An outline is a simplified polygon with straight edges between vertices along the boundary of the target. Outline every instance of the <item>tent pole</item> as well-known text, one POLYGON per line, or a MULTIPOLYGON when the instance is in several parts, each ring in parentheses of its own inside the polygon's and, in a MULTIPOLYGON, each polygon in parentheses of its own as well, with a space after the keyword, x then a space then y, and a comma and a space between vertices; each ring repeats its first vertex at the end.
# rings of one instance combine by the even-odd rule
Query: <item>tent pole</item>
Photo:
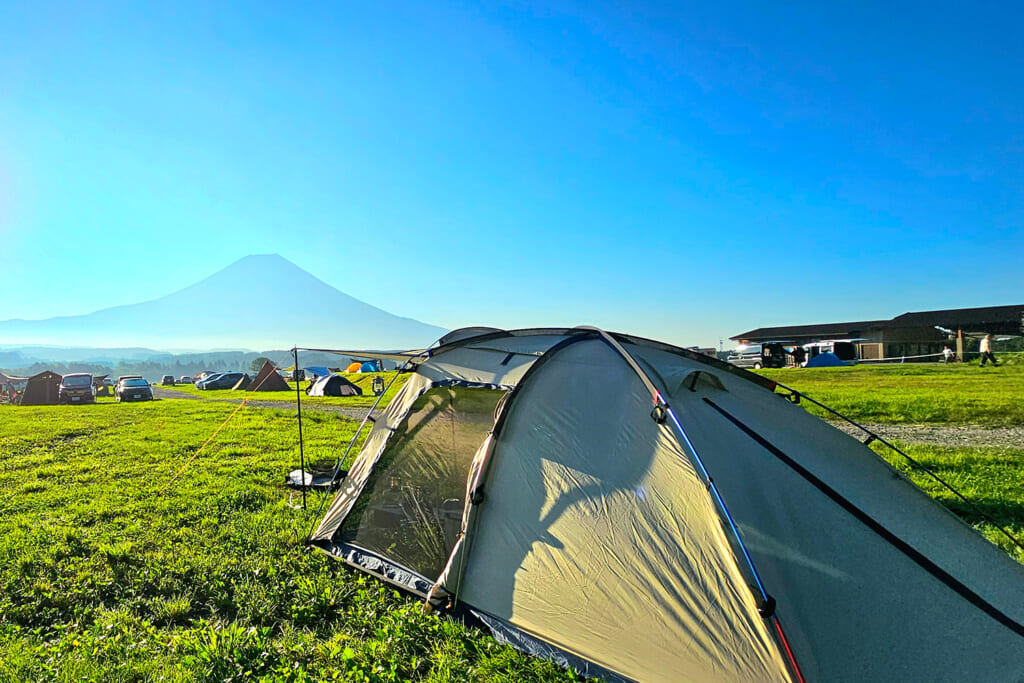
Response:
POLYGON ((298 423, 300 458, 301 485, 303 500, 303 509, 306 509, 306 473, 304 461, 301 403, 301 395, 299 377, 298 354, 298 348, 293 346, 294 372, 294 376, 296 383, 296 392, 298 423))

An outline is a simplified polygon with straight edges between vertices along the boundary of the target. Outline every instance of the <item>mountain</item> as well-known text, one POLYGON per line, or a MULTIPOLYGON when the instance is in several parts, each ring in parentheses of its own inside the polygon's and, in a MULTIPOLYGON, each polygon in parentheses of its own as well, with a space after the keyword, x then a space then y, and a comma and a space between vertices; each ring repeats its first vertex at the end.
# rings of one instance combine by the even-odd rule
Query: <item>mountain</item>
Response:
POLYGON ((184 289, 152 301, 103 309, 86 315, 59 317, 42 320, 0 320, 0 340, 7 345, 21 343, 111 347, 142 346, 164 349, 228 347, 250 349, 300 346, 324 348, 397 349, 425 347, 444 334, 447 330, 409 318, 397 316, 352 297, 331 286, 278 255, 249 255, 203 280, 184 289))

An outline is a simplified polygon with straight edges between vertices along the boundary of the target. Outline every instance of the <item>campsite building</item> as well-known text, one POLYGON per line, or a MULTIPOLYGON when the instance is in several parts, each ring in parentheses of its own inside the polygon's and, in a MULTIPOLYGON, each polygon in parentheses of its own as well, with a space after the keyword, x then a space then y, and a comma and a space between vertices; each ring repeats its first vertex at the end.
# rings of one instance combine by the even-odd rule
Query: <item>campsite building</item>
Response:
MULTIPOLYGON (((980 337, 986 333, 1002 335, 1024 335, 1024 304, 1018 305, 941 310, 905 313, 888 320, 873 320, 756 328, 729 338, 741 344, 781 341, 803 344, 828 339, 858 339, 858 356, 863 359, 896 358, 940 353, 946 344, 954 343, 959 333, 962 337, 980 337)), ((962 356, 965 347, 956 350, 962 356)))

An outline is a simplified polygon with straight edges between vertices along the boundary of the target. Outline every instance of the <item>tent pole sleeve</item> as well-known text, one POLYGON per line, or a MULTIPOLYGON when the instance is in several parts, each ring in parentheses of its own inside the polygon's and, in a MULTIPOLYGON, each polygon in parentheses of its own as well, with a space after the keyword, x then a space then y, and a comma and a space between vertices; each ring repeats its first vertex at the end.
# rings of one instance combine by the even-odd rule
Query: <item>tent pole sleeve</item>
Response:
POLYGON ((302 480, 303 509, 305 510, 307 505, 306 496, 306 473, 304 461, 303 433, 302 428, 301 395, 299 376, 298 351, 298 347, 293 347, 294 361, 294 376, 296 383, 296 393, 299 443, 300 457, 300 469, 302 480))
POLYGON ((804 678, 781 628, 781 624, 775 612, 775 601, 768 593, 765 588, 752 558, 735 522, 718 489, 707 470, 703 461, 664 395, 654 384, 652 379, 621 344, 605 331, 597 328, 581 328, 596 332, 602 340, 623 357, 651 393, 656 409, 660 407, 671 421, 687 450, 697 465, 708 490, 711 494, 742 554, 750 574, 754 580, 761 597, 759 609, 763 618, 774 623, 785 647, 785 653, 798 680, 803 683, 804 678))

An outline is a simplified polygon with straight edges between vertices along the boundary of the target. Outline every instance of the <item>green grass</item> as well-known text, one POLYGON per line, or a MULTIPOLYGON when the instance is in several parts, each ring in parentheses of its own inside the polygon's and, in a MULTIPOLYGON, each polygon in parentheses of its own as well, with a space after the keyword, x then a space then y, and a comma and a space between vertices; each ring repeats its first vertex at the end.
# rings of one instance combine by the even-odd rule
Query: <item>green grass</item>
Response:
MULTIPOLYGON (((294 412, 243 407, 162 496, 160 492, 237 406, 230 403, 183 401, 119 404, 103 399, 94 406, 0 407, 0 681, 102 680, 107 681, 266 681, 347 680, 351 681, 574 680, 574 675, 513 650, 455 622, 421 614, 420 603, 301 545, 317 513, 288 507, 283 477, 298 464, 294 412)), ((332 413, 312 413, 303 419, 308 456, 332 459, 352 436, 355 423, 332 413)))
MULTIPOLYGON (((371 387, 374 374, 350 373, 341 373, 345 378, 363 390, 363 395, 355 397, 308 397, 304 391, 307 382, 300 382, 300 387, 303 391, 302 402, 307 402, 355 407, 371 407, 376 400, 371 387)), ((164 386, 163 389, 172 389, 210 399, 238 399, 296 401, 295 382, 289 382, 291 389, 287 391, 267 392, 253 392, 226 390, 200 390, 191 385, 164 386)), ((386 407, 405 383, 410 375, 406 373, 391 372, 374 373, 383 377, 386 387, 398 375, 397 380, 389 386, 382 399, 380 407, 386 407)))
POLYGON ((986 517, 1005 528, 1018 539, 1024 539, 1024 448, 977 447, 973 448, 958 448, 900 443, 900 447, 912 458, 931 470, 965 496, 971 505, 965 503, 925 473, 911 468, 906 459, 879 444, 874 445, 875 450, 897 468, 908 475, 912 481, 1018 560, 1024 564, 1024 551, 1014 545, 989 522, 986 517))
MULTIPOLYGON (((966 364, 915 364, 834 368, 762 370, 758 373, 801 391, 855 420, 870 423, 917 424, 953 424, 988 426, 1018 426, 1024 424, 1024 364, 980 368, 976 363, 966 364)), ((825 417, 825 412, 805 403, 810 411, 825 417)))

